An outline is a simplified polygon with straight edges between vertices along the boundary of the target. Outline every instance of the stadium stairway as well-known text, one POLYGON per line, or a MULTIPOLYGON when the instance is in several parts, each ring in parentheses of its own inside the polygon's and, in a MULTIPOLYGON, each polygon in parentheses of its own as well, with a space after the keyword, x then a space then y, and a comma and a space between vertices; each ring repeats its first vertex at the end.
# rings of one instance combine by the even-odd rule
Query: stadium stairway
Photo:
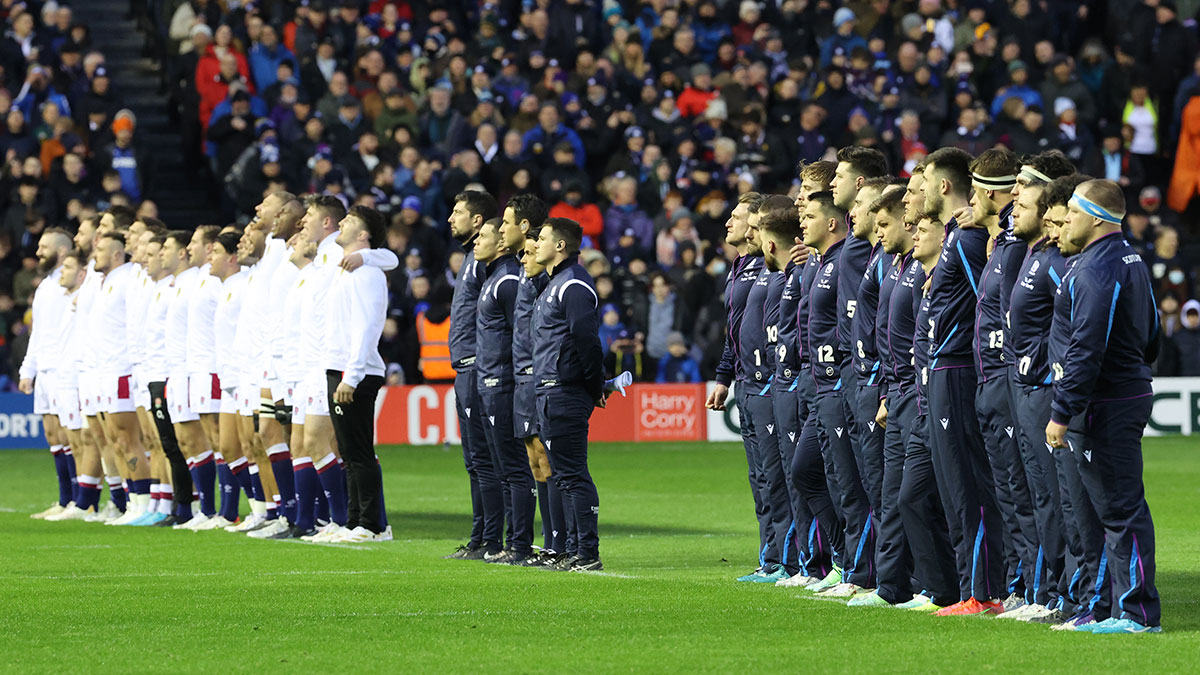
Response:
POLYGON ((180 135, 169 120, 166 95, 160 92, 163 64, 144 56, 146 38, 138 29, 135 20, 125 18, 129 3, 125 0, 90 0, 73 5, 77 20, 89 26, 95 48, 104 54, 113 84, 121 96, 125 106, 133 111, 137 119, 136 138, 155 159, 154 191, 148 196, 159 206, 159 217, 171 228, 191 229, 199 224, 214 224, 222 222, 219 213, 210 200, 205 182, 197 178, 200 172, 183 165, 180 135))

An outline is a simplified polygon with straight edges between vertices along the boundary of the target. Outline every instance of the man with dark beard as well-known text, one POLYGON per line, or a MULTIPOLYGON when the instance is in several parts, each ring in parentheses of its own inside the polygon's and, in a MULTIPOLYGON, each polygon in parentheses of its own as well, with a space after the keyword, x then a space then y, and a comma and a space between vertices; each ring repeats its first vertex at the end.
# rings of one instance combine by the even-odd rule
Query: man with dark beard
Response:
POLYGON ((19 370, 19 390, 27 394, 34 394, 34 413, 42 415, 45 434, 53 457, 59 486, 59 499, 46 510, 31 516, 38 519, 59 513, 72 501, 72 482, 74 478, 74 459, 52 402, 56 399, 55 376, 63 349, 64 332, 60 329, 65 325, 64 315, 69 309, 70 298, 58 283, 61 275, 61 260, 72 248, 72 238, 63 230, 52 228, 42 234, 37 248, 38 270, 43 278, 34 295, 32 306, 33 320, 27 352, 19 370))

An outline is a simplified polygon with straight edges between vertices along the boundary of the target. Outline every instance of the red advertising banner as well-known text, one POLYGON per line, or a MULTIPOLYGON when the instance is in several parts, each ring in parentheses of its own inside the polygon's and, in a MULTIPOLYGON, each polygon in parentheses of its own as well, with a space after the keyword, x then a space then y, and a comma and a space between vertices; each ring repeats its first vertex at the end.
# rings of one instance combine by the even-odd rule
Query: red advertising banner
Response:
MULTIPOLYGON (((707 436, 705 411, 703 405, 705 393, 704 384, 636 384, 627 388, 625 397, 615 394, 609 398, 606 408, 594 411, 590 421, 589 439, 600 442, 675 441, 704 440, 707 436)), ((376 441, 381 444, 400 444, 423 445, 460 442, 453 387, 449 385, 419 385, 383 388, 376 403, 376 441)))

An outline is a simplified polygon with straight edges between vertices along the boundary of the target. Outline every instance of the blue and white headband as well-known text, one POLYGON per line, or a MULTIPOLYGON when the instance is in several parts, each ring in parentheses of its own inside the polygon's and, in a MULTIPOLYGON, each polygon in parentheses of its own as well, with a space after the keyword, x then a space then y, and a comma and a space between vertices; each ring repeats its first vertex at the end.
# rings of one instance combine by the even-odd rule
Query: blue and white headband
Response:
POLYGON ((1119 225, 1122 223, 1122 218, 1117 216, 1094 202, 1074 192, 1068 204, 1074 206, 1079 210, 1093 217, 1106 222, 1119 225))

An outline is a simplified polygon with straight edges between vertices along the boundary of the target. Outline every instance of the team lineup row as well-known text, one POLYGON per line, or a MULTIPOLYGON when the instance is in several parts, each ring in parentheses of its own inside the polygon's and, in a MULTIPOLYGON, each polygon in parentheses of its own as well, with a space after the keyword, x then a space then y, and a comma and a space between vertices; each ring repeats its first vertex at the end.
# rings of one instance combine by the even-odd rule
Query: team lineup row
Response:
POLYGON ((759 568, 738 580, 797 587, 856 606, 892 607, 947 616, 987 614, 1093 633, 1159 632, 1159 599, 1154 584, 1154 532, 1142 484, 1141 438, 1152 403, 1150 369, 1160 332, 1148 269, 1121 235, 1125 201, 1117 184, 1080 175, 1058 151, 1018 160, 1009 150, 991 149, 974 158, 953 147, 932 152, 905 181, 888 178, 884 156, 871 148, 848 147, 833 161, 803 166, 798 197, 743 195, 729 220, 726 241, 739 252, 727 282, 728 327, 725 350, 707 407, 722 410, 734 381, 760 535, 759 568))
MULTIPOLYGON (((378 212, 356 206, 347 213, 335 198, 268 195, 245 231, 202 226, 193 233, 166 231, 161 223, 117 207, 82 225, 73 242, 65 231, 48 231, 39 243, 39 262, 46 277, 34 299, 34 331, 20 386, 35 394, 36 413, 43 414, 59 478, 60 500, 34 518, 98 521, 124 525, 246 532, 252 537, 337 542, 391 540, 372 440, 374 403, 385 369, 377 347, 386 311, 386 271, 397 267, 396 255, 380 247, 386 235, 378 212), (112 501, 99 508, 101 478, 106 476, 112 501), (240 519, 239 494, 250 497, 251 517, 240 519)), ((578 518, 565 506, 576 491, 571 448, 586 453, 587 418, 570 411, 604 403, 595 293, 577 258, 582 232, 575 221, 546 218, 546 206, 528 194, 514 199, 502 222, 490 195, 469 191, 459 195, 450 228, 469 249, 455 296, 455 326, 471 325, 469 338, 456 334, 446 347, 456 367, 472 374, 457 380, 471 389, 459 404, 470 421, 473 397, 480 397, 473 423, 488 422, 473 438, 486 441, 487 469, 482 458, 466 462, 483 475, 481 495, 489 505, 484 544, 451 556, 559 569, 599 570, 594 496, 578 518), (546 525, 545 547, 533 556, 533 508, 539 491, 546 525), (559 438, 560 474, 547 491, 552 438, 559 438), (551 401, 536 414, 532 381, 535 352, 540 378, 536 397, 551 401), (544 293, 548 300, 534 313, 534 301, 544 293), (478 360, 473 354, 477 335, 483 350, 478 360), (514 318, 519 285, 523 301, 514 318), (586 354, 587 364, 566 353, 586 354)), ((468 421, 463 435, 477 431, 468 421)))
POLYGON ((225 528, 261 537, 354 541, 390 540, 378 466, 373 450, 373 400, 383 381, 384 365, 376 349, 386 313, 387 291, 384 271, 399 265, 395 255, 383 247, 386 226, 380 213, 359 206, 347 210, 334 198, 316 197, 304 202, 287 193, 274 193, 258 206, 256 219, 243 231, 204 225, 193 232, 169 231, 159 222, 117 205, 81 225, 73 240, 65 231, 49 230, 39 240, 38 259, 45 277, 35 293, 30 347, 20 370, 21 388, 35 395, 35 412, 43 415, 61 489, 57 503, 39 516, 49 520, 88 520, 120 525, 155 525, 197 530, 225 528), (251 516, 239 517, 239 492, 248 496, 251 516), (108 484, 111 501, 100 507, 101 480, 108 484), (367 264, 339 266, 346 258, 367 264), (281 421, 291 421, 289 439, 281 421))

